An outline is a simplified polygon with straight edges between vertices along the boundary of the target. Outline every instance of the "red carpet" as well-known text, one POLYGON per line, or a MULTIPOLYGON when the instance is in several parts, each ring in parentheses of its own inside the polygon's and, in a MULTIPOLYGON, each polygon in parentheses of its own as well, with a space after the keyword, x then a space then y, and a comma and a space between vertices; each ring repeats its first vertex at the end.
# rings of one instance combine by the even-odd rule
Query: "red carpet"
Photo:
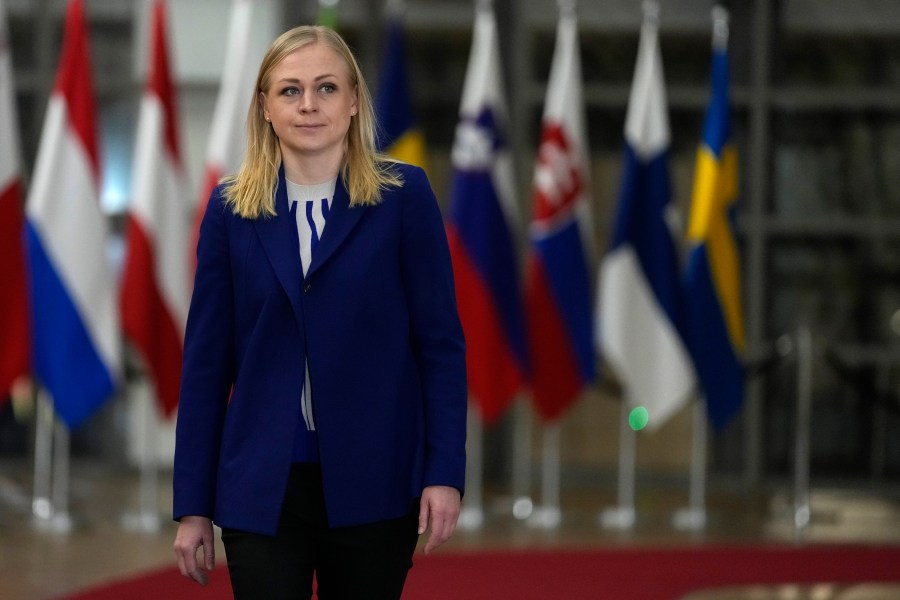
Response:
MULTIPOLYGON (((689 593, 703 589, 750 584, 900 582, 900 546, 836 545, 698 545, 644 548, 639 547, 554 551, 470 552, 444 553, 427 557, 417 555, 403 600, 598 600, 676 600, 689 593)), ((207 588, 201 588, 182 578, 175 568, 154 572, 68 596, 65 600, 136 600, 231 599, 226 568, 223 564, 216 569, 207 588)))

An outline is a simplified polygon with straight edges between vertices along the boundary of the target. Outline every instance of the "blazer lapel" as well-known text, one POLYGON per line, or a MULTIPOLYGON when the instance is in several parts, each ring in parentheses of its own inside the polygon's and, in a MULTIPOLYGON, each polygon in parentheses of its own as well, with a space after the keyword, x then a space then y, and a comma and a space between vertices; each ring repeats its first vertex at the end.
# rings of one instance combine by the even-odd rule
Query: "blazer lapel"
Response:
POLYGON ((276 216, 254 219, 253 224, 261 244, 282 286, 290 299, 298 323, 302 323, 302 311, 300 305, 300 293, 303 276, 299 252, 299 242, 295 215, 289 210, 284 172, 283 167, 279 170, 278 183, 275 195, 275 204, 276 216))
POLYGON ((360 206, 350 208, 349 203, 349 196, 340 175, 335 188, 335 195, 332 203, 327 222, 305 277, 308 279, 319 269, 340 246, 349 234, 358 223, 368 208, 360 206))

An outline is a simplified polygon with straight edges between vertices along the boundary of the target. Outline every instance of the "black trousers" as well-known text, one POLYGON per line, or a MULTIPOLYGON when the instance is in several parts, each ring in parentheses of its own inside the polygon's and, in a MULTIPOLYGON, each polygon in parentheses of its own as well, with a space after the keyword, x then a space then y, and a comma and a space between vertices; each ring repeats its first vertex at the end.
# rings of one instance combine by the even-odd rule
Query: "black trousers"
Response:
POLYGON ((312 599, 314 574, 318 600, 395 600, 400 599, 417 541, 418 503, 403 518, 352 527, 329 528, 327 523, 321 475, 319 465, 293 464, 276 537, 223 528, 222 535, 234 596, 238 600, 312 599))

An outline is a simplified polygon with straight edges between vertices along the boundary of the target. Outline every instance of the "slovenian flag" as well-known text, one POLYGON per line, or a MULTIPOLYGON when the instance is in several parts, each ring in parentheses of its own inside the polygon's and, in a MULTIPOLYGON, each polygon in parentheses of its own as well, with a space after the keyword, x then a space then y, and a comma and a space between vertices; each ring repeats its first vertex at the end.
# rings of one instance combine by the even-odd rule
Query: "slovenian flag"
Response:
POLYGON ((709 417, 714 427, 721 429, 741 409, 744 393, 744 378, 741 360, 745 341, 741 297, 740 261, 733 225, 733 214, 737 197, 737 154, 731 140, 729 90, 729 70, 727 48, 727 20, 720 16, 714 33, 711 100, 706 114, 702 141, 698 153, 688 233, 689 251, 685 278, 686 296, 686 338, 706 401, 709 417))
POLYGON ((246 142, 247 112, 250 100, 250 92, 255 88, 258 66, 264 50, 254 43, 252 33, 254 0, 233 0, 225 51, 223 74, 214 110, 207 146, 202 184, 194 217, 190 246, 192 254, 189 264, 193 272, 196 261, 193 251, 198 241, 200 225, 212 192, 222 178, 237 171, 243 158, 246 142))
POLYGON ((426 160, 424 137, 420 129, 416 126, 407 66, 405 29, 398 8, 393 8, 388 20, 386 49, 377 92, 375 99, 375 110, 379 125, 377 140, 378 149, 399 160, 425 168, 426 160))
POLYGON ((679 331, 683 315, 679 262, 675 242, 666 216, 670 208, 670 187, 667 161, 670 138, 661 55, 658 43, 658 16, 649 10, 642 25, 636 66, 626 118, 624 170, 610 247, 601 265, 599 279, 597 340, 600 351, 622 385, 626 402, 632 407, 644 406, 649 414, 648 428, 652 430, 662 424, 683 405, 694 391, 695 379, 693 367, 679 331))
POLYGON ((84 14, 84 0, 72 0, 68 3, 60 65, 48 108, 26 209, 28 248, 31 284, 34 367, 37 376, 52 398, 56 412, 68 427, 75 428, 84 422, 115 390, 120 364, 119 334, 114 275, 106 253, 108 234, 107 220, 100 210, 98 187, 100 169, 87 26, 84 14))
POLYGON ((589 173, 577 24, 574 8, 565 6, 561 11, 543 118, 542 132, 534 179, 534 212, 530 229, 531 250, 527 270, 526 297, 532 366, 532 394, 537 411, 546 422, 557 419, 595 377, 595 357, 592 338, 593 324, 589 262, 593 246, 591 242, 589 173))
POLYGON ((12 64, 4 1, 0 0, 0 279, 3 291, 0 295, 0 399, 0 406, 5 402, 15 381, 30 372, 30 352, 27 281, 26 277, 20 151, 12 64))
POLYGON ((527 359, 521 291, 514 233, 517 217, 511 155, 506 134, 508 116, 504 98, 495 18, 490 3, 479 3, 476 12, 471 50, 452 153, 453 172, 451 197, 446 223, 456 283, 458 307, 467 343, 467 365, 470 391, 480 408, 483 421, 488 424, 497 421, 525 383, 527 359))
POLYGON ((154 385, 162 416, 172 415, 178 403, 184 330, 190 297, 189 250, 191 214, 188 190, 180 150, 176 94, 171 75, 166 27, 166 8, 164 0, 155 0, 152 9, 148 79, 139 115, 133 175, 134 180, 132 200, 127 218, 125 259, 120 299, 123 332, 136 348, 154 385))

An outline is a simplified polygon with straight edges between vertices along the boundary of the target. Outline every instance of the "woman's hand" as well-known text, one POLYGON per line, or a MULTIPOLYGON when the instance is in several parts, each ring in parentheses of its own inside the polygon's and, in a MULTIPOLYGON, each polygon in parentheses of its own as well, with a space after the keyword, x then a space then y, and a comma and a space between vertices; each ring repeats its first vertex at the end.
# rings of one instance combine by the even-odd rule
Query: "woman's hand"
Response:
POLYGON ((195 516, 186 516, 181 518, 174 544, 174 548, 181 574, 205 586, 208 582, 208 573, 215 567, 215 555, 213 529, 211 520, 207 517, 195 516), (197 552, 202 546, 203 552, 203 564, 197 562, 197 552))
POLYGON ((423 490, 420 507, 418 534, 423 534, 430 524, 431 532, 424 548, 424 553, 428 554, 450 538, 455 530, 460 511, 460 493, 456 488, 445 486, 428 486, 423 490))

